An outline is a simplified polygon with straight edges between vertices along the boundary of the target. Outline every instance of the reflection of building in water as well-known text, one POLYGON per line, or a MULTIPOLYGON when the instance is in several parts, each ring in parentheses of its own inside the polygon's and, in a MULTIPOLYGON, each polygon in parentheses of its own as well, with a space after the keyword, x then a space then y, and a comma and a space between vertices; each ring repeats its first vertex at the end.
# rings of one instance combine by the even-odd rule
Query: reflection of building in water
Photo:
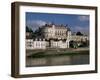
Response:
POLYGON ((33 39, 28 36, 29 34, 28 32, 26 35, 26 49, 39 49, 54 48, 69 48, 69 42, 72 41, 85 41, 89 39, 87 38, 89 37, 85 36, 72 35, 71 32, 70 28, 68 28, 68 26, 61 25, 49 24, 44 24, 46 25, 42 27, 40 31, 41 31, 41 35, 40 36, 36 36, 35 39, 33 39))

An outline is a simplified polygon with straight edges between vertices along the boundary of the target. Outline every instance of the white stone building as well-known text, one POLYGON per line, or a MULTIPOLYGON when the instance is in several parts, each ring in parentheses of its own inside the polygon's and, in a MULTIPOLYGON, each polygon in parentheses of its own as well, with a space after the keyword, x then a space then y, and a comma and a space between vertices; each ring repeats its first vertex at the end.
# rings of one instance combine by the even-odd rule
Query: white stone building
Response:
POLYGON ((28 39, 26 40, 26 49, 29 49, 32 50, 32 49, 45 49, 49 47, 49 48, 69 48, 69 41, 68 40, 62 41, 62 40, 59 40, 59 41, 54 41, 54 40, 51 40, 50 42, 44 40, 37 40, 37 39, 36 40, 33 40, 33 39, 28 39), (50 44, 48 45, 48 43, 50 44), (49 46, 47 47, 47 46, 49 46))
POLYGON ((86 36, 82 36, 74 35, 71 34, 71 30, 66 26, 60 25, 48 24, 50 25, 47 24, 41 28, 42 30, 41 38, 40 36, 38 36, 34 39, 26 39, 26 49, 39 49, 54 48, 69 48, 70 44, 69 45, 70 41, 78 41, 76 42, 81 41, 85 41, 90 39, 86 36), (40 38, 37 38, 38 37, 40 38))
POLYGON ((69 48, 69 41, 68 40, 62 41, 63 40, 55 41, 52 40, 51 43, 51 48, 69 48))
POLYGON ((51 25, 46 24, 43 28, 43 32, 44 38, 49 40, 50 39, 66 39, 70 37, 71 37, 71 33, 70 29, 67 28, 67 26, 59 25, 49 24, 51 25))
POLYGON ((72 35, 71 38, 71 40, 79 42, 80 41, 85 41, 89 40, 89 37, 87 36, 81 35, 83 36, 77 35, 72 35))
POLYGON ((35 39, 36 40, 30 39, 26 39, 26 49, 46 49, 46 43, 45 39, 41 39, 43 40, 39 39, 40 40, 35 39))

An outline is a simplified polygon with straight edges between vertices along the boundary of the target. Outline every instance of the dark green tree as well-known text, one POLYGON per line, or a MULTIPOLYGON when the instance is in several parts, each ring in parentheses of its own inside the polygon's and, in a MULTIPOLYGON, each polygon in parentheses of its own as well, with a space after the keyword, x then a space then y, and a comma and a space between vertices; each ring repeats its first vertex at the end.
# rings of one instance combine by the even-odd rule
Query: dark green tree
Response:
POLYGON ((80 31, 75 34, 81 36, 83 35, 80 31))
POLYGON ((31 32, 29 33, 33 32, 33 30, 27 26, 26 27, 26 32, 31 32))
POLYGON ((69 43, 71 48, 78 48, 78 45, 76 41, 70 41, 70 43, 69 43))

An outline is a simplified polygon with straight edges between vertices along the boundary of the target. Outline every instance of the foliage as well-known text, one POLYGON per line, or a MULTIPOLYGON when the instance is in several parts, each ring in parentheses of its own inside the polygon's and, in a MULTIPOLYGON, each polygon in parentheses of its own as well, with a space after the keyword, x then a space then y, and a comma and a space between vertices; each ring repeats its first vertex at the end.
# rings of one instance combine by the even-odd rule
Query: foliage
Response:
POLYGON ((41 36, 42 32, 42 28, 39 27, 34 33, 33 31, 34 37, 39 36, 41 36))
POLYGON ((76 41, 70 41, 70 47, 73 48, 78 48, 78 45, 76 41))
POLYGON ((83 35, 80 31, 76 33, 76 35, 83 36, 83 35))
POLYGON ((39 36, 37 37, 41 36, 42 32, 42 28, 39 27, 38 29, 34 31, 30 28, 27 26, 26 27, 26 32, 32 33, 31 34, 32 38, 36 37, 39 36))
POLYGON ((26 32, 28 32, 32 33, 34 31, 32 29, 27 26, 26 27, 26 32))

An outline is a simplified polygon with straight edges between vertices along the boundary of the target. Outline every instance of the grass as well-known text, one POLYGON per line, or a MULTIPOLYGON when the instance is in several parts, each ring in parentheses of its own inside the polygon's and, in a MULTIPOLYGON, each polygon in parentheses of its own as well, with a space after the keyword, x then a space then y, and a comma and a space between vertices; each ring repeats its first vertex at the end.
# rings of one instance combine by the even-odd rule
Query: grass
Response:
POLYGON ((40 58, 53 57, 61 56, 65 56, 78 55, 84 55, 88 54, 89 56, 89 51, 88 50, 86 51, 79 51, 67 52, 57 52, 53 54, 47 54, 47 51, 40 51, 30 55, 31 56, 27 56, 27 57, 32 58, 40 58))

